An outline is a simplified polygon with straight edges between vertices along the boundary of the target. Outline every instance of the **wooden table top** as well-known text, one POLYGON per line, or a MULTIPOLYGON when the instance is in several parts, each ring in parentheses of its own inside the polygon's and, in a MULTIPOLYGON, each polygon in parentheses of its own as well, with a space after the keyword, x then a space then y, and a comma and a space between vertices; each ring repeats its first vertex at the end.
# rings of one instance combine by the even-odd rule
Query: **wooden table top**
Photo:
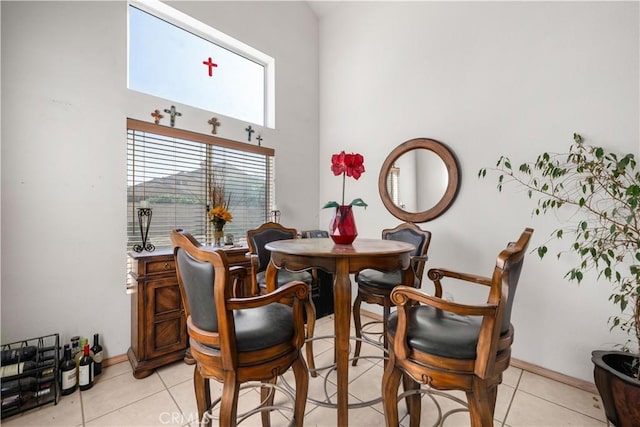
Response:
POLYGON ((286 254, 297 255, 334 258, 379 255, 388 255, 405 253, 414 249, 414 246, 405 242, 390 240, 358 238, 350 245, 337 245, 329 238, 309 238, 307 239, 297 239, 273 241, 264 246, 268 250, 286 254))

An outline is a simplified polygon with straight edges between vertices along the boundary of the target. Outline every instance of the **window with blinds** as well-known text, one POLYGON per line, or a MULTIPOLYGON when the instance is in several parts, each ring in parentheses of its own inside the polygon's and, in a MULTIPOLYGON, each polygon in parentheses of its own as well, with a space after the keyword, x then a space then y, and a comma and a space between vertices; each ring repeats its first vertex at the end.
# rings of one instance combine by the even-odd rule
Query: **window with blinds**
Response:
POLYGON ((403 208, 405 206, 401 206, 399 194, 399 179, 400 169, 394 165, 391 168, 387 177, 387 190, 394 204, 403 208))
POLYGON ((212 244, 212 225, 207 216, 210 207, 209 187, 213 180, 223 183, 226 194, 230 196, 229 209, 234 219, 225 225, 225 233, 234 235, 234 241, 244 241, 247 230, 254 228, 265 222, 274 199, 274 150, 183 130, 170 128, 130 119, 127 121, 128 133, 128 176, 127 191, 128 227, 127 251, 132 250, 134 245, 141 244, 141 232, 138 220, 138 207, 149 205, 153 211, 147 239, 157 249, 171 247, 169 236, 171 229, 182 228, 189 232, 200 241, 207 244, 212 244))

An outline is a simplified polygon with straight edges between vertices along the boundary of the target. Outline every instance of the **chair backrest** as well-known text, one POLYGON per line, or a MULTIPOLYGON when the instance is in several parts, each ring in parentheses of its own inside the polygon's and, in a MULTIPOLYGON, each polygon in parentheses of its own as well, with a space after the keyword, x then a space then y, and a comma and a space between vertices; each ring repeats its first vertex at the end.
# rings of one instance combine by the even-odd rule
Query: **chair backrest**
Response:
POLYGON ((517 242, 509 243, 506 249, 499 254, 497 259, 493 277, 494 280, 501 279, 503 286, 501 287, 508 289, 508 294, 504 304, 503 316, 501 326, 501 333, 507 332, 511 323, 511 313, 520 275, 523 265, 525 255, 531 236, 533 233, 533 229, 527 227, 523 232, 517 242))
POLYGON ((247 231, 247 240, 249 251, 252 254, 258 255, 258 268, 256 273, 265 271, 270 261, 271 253, 264 246, 268 243, 275 241, 282 240, 293 239, 297 238, 297 230, 293 228, 288 228, 273 222, 268 222, 255 229, 247 231))
POLYGON ((171 234, 171 240, 174 247, 174 256, 176 263, 177 276, 184 306, 186 317, 191 316, 192 323, 197 327, 209 332, 218 332, 218 322, 214 290, 216 275, 216 270, 212 262, 215 257, 223 266, 226 262, 224 255, 217 252, 203 251, 199 242, 188 233, 181 230, 174 230, 171 234))
MULTIPOLYGON (((412 244, 415 248, 411 255, 413 257, 425 257, 429 248, 431 237, 431 232, 424 230, 412 223, 403 223, 392 229, 384 229, 382 232, 382 239, 400 241, 412 244)), ((419 259, 411 264, 418 281, 419 283, 422 279, 425 262, 425 259, 419 259)))

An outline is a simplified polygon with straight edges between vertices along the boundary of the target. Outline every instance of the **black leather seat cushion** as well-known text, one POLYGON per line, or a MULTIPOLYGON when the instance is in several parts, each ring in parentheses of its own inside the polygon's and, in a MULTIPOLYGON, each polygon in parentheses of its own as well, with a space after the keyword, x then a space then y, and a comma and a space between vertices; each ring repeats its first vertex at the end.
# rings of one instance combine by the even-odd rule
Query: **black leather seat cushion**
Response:
MULTIPOLYGON (((312 274, 306 271, 296 272, 291 272, 282 268, 281 270, 278 270, 277 277, 277 288, 278 288, 292 281, 301 281, 308 284, 311 284, 313 280, 312 274)), ((265 272, 259 272, 256 276, 258 282, 259 288, 266 288, 265 272)))
POLYGON ((356 277, 357 283, 362 284, 381 289, 392 289, 396 286, 402 284, 402 271, 384 272, 371 269, 366 269, 359 272, 356 277))
POLYGON ((236 334, 237 349, 241 352, 256 351, 289 341, 292 339, 294 332, 292 311, 291 307, 284 304, 276 303, 265 306, 255 308, 238 310, 234 311, 234 318, 236 334))
MULTIPOLYGON (((409 347, 425 353, 458 359, 476 359, 476 349, 482 317, 478 316, 463 316, 426 306, 407 307, 408 319, 407 341, 409 347)), ((397 313, 393 312, 390 316, 387 324, 388 332, 395 336, 397 325, 397 313)))

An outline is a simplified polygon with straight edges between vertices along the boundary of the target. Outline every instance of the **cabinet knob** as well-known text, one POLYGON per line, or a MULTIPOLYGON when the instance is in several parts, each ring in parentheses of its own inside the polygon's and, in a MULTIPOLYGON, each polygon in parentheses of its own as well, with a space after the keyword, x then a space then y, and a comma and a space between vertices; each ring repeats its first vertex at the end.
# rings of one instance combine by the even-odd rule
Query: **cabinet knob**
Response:
POLYGON ((169 270, 170 268, 170 264, 167 262, 165 262, 163 267, 165 271, 166 270, 169 270))

